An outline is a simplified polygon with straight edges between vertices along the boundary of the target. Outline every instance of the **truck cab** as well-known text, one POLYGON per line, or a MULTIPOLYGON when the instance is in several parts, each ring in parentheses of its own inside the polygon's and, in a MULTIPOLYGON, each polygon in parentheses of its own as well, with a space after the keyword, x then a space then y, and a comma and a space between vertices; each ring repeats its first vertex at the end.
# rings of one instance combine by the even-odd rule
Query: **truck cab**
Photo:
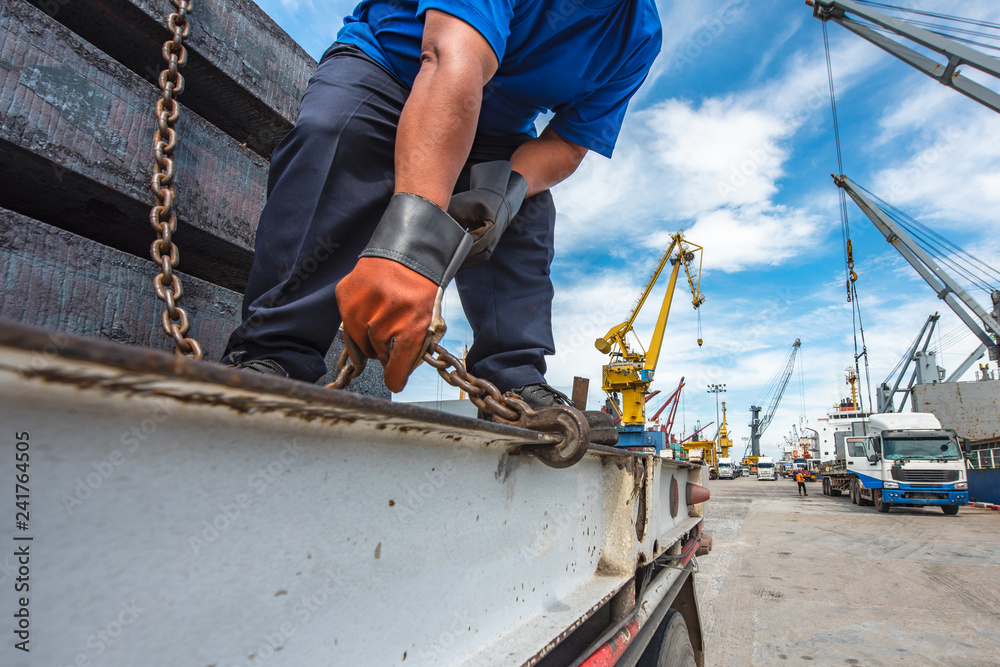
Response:
POLYGON ((757 480, 763 480, 772 481, 776 480, 776 474, 775 465, 772 459, 768 457, 759 457, 757 464, 757 480))
POLYGON ((718 465, 718 475, 719 479, 733 479, 737 476, 736 467, 731 458, 720 458, 718 465))
POLYGON ((850 491, 852 500, 858 504, 874 504, 880 512, 888 512, 892 506, 940 506, 945 514, 957 514, 959 507, 968 504, 968 490, 964 459, 956 434, 952 431, 944 430, 934 415, 922 413, 876 414, 870 418, 867 435, 844 438, 844 455, 847 471, 855 476, 850 491))

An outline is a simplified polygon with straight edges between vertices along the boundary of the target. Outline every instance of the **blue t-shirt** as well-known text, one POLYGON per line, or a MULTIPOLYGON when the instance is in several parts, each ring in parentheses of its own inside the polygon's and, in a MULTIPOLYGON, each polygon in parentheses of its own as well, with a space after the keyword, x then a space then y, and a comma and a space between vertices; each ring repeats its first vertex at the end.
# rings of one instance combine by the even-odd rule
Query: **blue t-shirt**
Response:
POLYGON ((499 60, 499 69, 484 89, 478 132, 493 136, 523 133, 534 135, 534 121, 539 114, 550 110, 555 113, 548 126, 565 139, 610 158, 630 99, 643 82, 661 46, 661 27, 654 0, 363 0, 345 21, 336 41, 354 44, 409 86, 418 72, 424 14, 429 8, 442 11, 468 22, 489 42, 499 60))

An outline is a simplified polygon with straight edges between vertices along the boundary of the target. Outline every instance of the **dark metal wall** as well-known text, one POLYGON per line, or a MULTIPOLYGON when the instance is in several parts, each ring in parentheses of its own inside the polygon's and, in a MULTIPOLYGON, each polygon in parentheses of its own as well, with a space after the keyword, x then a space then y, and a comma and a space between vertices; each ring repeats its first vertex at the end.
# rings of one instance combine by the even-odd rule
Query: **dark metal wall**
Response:
MULTIPOLYGON (((148 0, 10 0, 0 5, 0 281, 0 318, 165 350, 173 347, 158 326, 162 306, 151 289, 157 269, 148 256, 155 233, 147 221, 153 198, 150 184, 158 73, 164 67, 159 50, 170 34, 165 23, 172 4, 148 0)), ((252 260, 255 228, 264 203, 268 158, 276 143, 293 125, 299 98, 317 64, 250 0, 198 0, 190 18, 189 63, 182 71, 186 81, 176 150, 179 266, 184 288, 182 303, 192 315, 192 330, 211 360, 220 357, 229 333, 239 322, 240 299, 252 260)), ((368 392, 388 398, 376 364, 370 364, 365 385, 368 392)))
POLYGON ((992 469, 976 470, 967 470, 969 486, 970 501, 975 502, 981 502, 1000 505, 1000 469, 992 469))

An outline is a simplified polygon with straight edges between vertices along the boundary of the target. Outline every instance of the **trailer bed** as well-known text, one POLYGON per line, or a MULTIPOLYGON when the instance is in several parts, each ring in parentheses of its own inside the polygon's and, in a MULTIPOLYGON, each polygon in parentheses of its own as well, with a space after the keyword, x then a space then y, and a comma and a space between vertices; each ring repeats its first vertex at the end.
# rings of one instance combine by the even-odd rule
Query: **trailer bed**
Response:
MULTIPOLYGON (((701 507, 685 504, 686 484, 701 482, 701 467, 594 445, 582 462, 563 470, 547 467, 521 448, 554 441, 552 436, 194 361, 164 353, 5 323, 0 326, 0 420, 5 426, 2 474, 14 488, 14 434, 30 447, 30 523, 18 531, 12 518, 1 523, 0 540, 31 536, 31 661, 72 665, 81 655, 107 665, 156 664, 224 665, 387 664, 535 665, 574 630, 607 614, 612 597, 634 598, 635 572, 700 529, 701 507)), ((6 619, 16 612, 9 594, 0 600, 6 619)))

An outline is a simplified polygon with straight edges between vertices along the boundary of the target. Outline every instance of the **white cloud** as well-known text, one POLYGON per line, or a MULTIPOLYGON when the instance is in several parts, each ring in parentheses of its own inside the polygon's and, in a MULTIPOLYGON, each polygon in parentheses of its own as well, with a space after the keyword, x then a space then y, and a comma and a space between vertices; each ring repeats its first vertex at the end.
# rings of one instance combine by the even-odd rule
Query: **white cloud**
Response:
POLYGON ((881 120, 882 135, 879 143, 897 140, 902 136, 909 137, 902 155, 891 162, 879 160, 876 165, 886 165, 875 173, 871 189, 879 196, 924 222, 932 221, 946 228, 984 231, 996 229, 996 211, 1000 209, 1000 154, 995 143, 983 139, 1000 133, 1000 116, 951 91, 928 81, 922 91, 914 97, 903 85, 896 92, 898 101, 881 120))
MULTIPOLYGON (((802 338, 801 360, 764 440, 764 451, 773 454, 801 412, 817 418, 849 392, 843 372, 855 357, 851 304, 846 304, 835 191, 827 176, 834 162, 827 83, 822 51, 789 54, 785 48, 763 71, 760 86, 752 77, 704 98, 659 100, 629 114, 614 160, 589 156, 577 174, 555 192, 559 210, 554 324, 557 354, 549 359, 548 382, 568 393, 575 375, 591 378, 590 407, 603 403, 599 369, 608 360, 593 347, 593 340, 626 317, 666 242, 666 233, 684 227, 686 236, 705 246, 707 304, 702 309, 704 346, 697 346, 698 322, 682 283, 678 287, 653 388, 671 392, 682 375, 688 382, 675 433, 715 419, 715 398, 704 390, 707 383, 726 382, 730 431, 742 456, 750 405, 783 361, 793 340, 802 338), (792 166, 807 150, 820 157, 808 176, 792 166)), ((976 235, 975 254, 1000 266, 1000 240, 991 235, 1000 183, 993 142, 983 139, 997 135, 996 116, 978 110, 976 104, 920 75, 888 75, 908 68, 855 36, 831 26, 838 100, 853 101, 855 153, 845 156, 863 167, 858 180, 925 222, 976 235), (892 186, 899 180, 907 186, 898 198, 892 186)), ((952 371, 975 345, 957 320, 851 204, 872 390, 888 374, 930 313, 941 311, 939 364, 952 371)), ((667 41, 663 53, 683 56, 723 6, 719 3, 673 3, 661 8, 667 41)), ((457 398, 458 390, 445 386, 426 367, 416 374, 403 398, 457 398)), ((450 330, 446 345, 456 353, 472 338, 453 294, 448 305, 450 330)), ((635 323, 640 340, 647 344, 664 291, 659 287, 635 323)), ((715 37, 722 44, 735 22, 715 37)))
POLYGON ((655 82, 670 71, 696 66, 701 56, 714 45, 735 25, 745 17, 750 0, 713 0, 709 2, 665 2, 661 0, 656 2, 663 29, 663 43, 660 54, 653 66, 644 86, 637 95, 637 100, 642 100, 654 86, 655 82))
MULTIPOLYGON (((605 246, 613 249, 662 246, 664 234, 682 227, 705 230, 711 235, 690 240, 697 242, 713 241, 705 257, 709 266, 737 270, 756 265, 768 265, 809 252, 823 236, 824 224, 811 210, 776 203, 791 154, 791 139, 827 108, 825 71, 815 67, 815 61, 800 55, 792 57, 782 76, 742 93, 709 98, 697 103, 681 99, 669 99, 629 115, 613 160, 589 157, 575 176, 554 191, 560 211, 558 239, 560 252, 576 253, 605 246)), ((863 67, 857 46, 843 49, 841 69, 846 89, 863 67)))

